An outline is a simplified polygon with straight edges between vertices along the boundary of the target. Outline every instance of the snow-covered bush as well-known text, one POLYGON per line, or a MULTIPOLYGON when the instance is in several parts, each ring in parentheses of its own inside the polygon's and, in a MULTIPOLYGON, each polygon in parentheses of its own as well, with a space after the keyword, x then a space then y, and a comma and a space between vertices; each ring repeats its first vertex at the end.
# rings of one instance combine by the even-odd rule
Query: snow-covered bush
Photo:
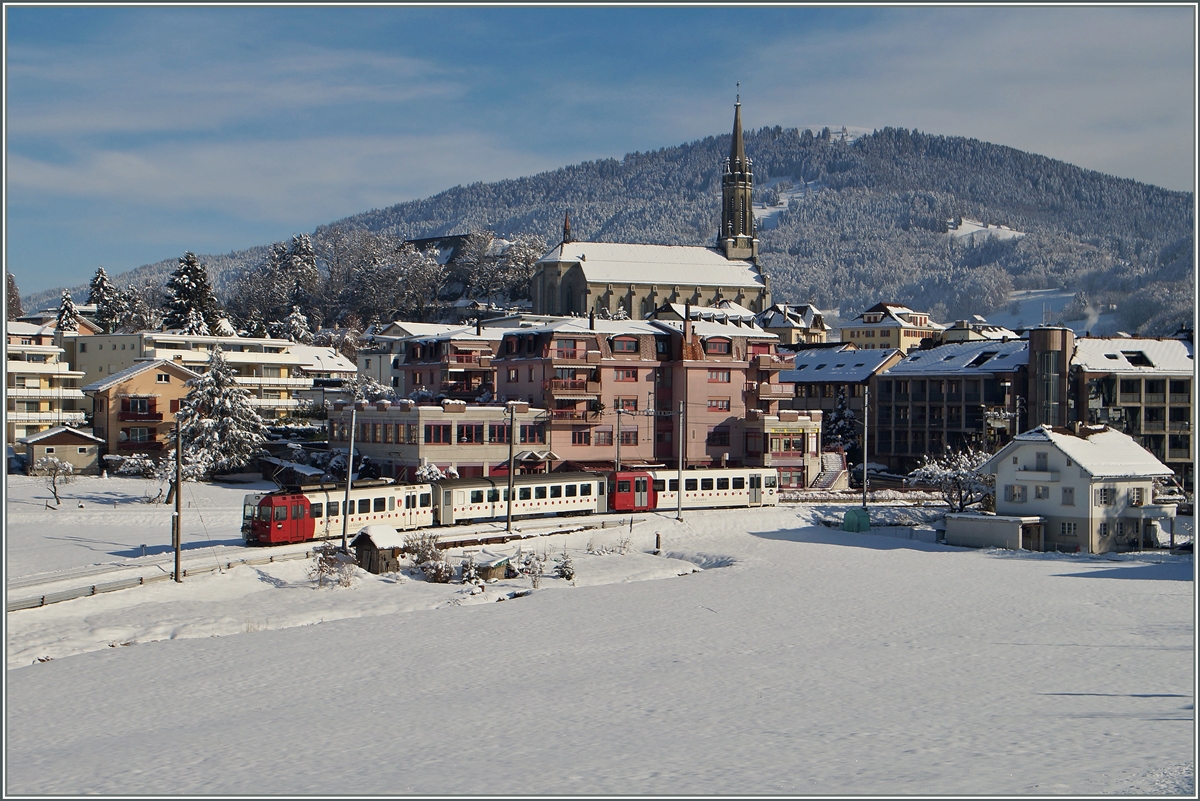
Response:
POLYGON ((351 586, 356 574, 356 564, 353 557, 349 554, 341 552, 339 548, 331 544, 326 544, 315 548, 313 552, 313 560, 308 571, 308 576, 318 588, 324 587, 327 583, 345 587, 351 586))
POLYGON ((147 454, 135 453, 121 459, 115 471, 118 475, 137 476, 151 478, 155 476, 156 470, 156 463, 147 454))
POLYGON ((427 580, 437 583, 448 583, 452 580, 454 573, 454 567, 450 562, 442 559, 423 562, 420 567, 427 580))
POLYGON ((944 498, 954 511, 962 512, 969 506, 980 503, 993 492, 994 475, 979 472, 979 468, 992 456, 985 451, 979 451, 969 447, 965 450, 952 452, 936 458, 925 456, 922 465, 910 473, 905 483, 920 483, 935 486, 940 490, 944 498))
POLYGON ((447 474, 440 469, 436 464, 431 463, 427 463, 420 466, 415 473, 415 478, 421 482, 432 482, 442 480, 447 478, 447 474))
POLYGON ((465 584, 478 582, 479 578, 478 571, 473 554, 467 554, 460 564, 460 574, 461 582, 465 584))
POLYGON ((530 578, 534 589, 540 588, 540 579, 544 571, 545 559, 535 552, 531 552, 524 555, 521 561, 520 572, 530 578))
POLYGON ((560 577, 568 581, 574 580, 575 570, 570 556, 565 547, 560 556, 555 557, 555 573, 560 577))
POLYGON ((437 544, 437 534, 430 532, 414 532, 405 535, 404 552, 408 554, 414 565, 420 566, 426 562, 442 560, 443 554, 437 544))

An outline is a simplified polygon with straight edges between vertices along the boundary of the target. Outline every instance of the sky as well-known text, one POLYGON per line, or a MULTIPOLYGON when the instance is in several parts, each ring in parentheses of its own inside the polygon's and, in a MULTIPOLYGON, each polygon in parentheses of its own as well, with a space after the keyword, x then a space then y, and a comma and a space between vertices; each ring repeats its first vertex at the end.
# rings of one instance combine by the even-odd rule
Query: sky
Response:
POLYGON ((356 213, 429 196, 457 185, 519 177, 580 162, 666 147, 729 131, 739 90, 745 126, 902 128, 978 138, 1171 189, 1191 191, 1195 184, 1195 9, 1191 7, 477 7, 7 6, 5 12, 5 258, 23 294, 86 283, 101 264, 111 276, 185 252, 223 253, 281 240, 356 213))

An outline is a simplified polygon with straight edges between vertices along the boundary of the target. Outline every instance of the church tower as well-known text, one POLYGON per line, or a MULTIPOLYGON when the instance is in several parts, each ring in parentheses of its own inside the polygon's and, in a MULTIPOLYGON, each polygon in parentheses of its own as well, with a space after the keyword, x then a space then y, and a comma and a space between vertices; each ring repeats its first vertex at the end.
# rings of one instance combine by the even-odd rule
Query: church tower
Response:
POLYGON ((723 250, 727 259, 757 259, 759 244, 752 207, 752 190, 753 186, 752 163, 745 155, 740 112, 740 95, 735 105, 735 114, 731 149, 729 157, 725 162, 722 180, 722 214, 721 229, 718 235, 718 248, 723 250))

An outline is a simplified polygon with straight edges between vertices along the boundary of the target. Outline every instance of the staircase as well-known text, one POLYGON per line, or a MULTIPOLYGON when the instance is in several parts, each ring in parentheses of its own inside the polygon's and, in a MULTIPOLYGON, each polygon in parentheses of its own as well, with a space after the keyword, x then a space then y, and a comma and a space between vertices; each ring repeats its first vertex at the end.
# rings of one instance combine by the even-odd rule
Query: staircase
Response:
POLYGON ((843 489, 849 487, 848 476, 844 454, 840 449, 835 451, 827 451, 821 454, 821 470, 811 485, 809 489, 843 489))

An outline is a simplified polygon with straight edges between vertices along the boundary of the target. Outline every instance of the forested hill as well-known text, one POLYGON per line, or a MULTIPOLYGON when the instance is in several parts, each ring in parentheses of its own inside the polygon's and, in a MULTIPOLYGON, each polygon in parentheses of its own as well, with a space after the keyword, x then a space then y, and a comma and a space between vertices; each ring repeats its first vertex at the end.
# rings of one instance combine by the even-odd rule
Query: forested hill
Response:
MULTIPOLYGON (((1167 333, 1192 316, 1192 195, 1120 179, 1033 154, 976 140, 888 128, 844 142, 841 136, 775 127, 745 133, 746 150, 754 162, 757 200, 774 206, 756 211, 762 219, 761 263, 771 276, 776 300, 810 302, 845 315, 882 300, 910 303, 944 320, 1001 309, 1011 289, 1069 288, 1083 290, 1092 302, 1116 302, 1126 329, 1150 334, 1167 333), (965 218, 1022 231, 1022 237, 952 237, 947 222, 965 218)), ((564 212, 569 208, 575 239, 673 244, 711 244, 719 224, 721 166, 731 143, 727 134, 656 151, 579 164, 524 178, 456 187, 429 198, 362 213, 317 229, 313 237, 316 246, 335 229, 363 229, 412 239, 487 229, 502 235, 533 233, 553 244, 559 240, 564 212)), ((260 249, 207 258, 217 287, 230 285, 229 276, 264 258, 260 249)), ((164 276, 175 264, 172 260, 138 269, 138 277, 164 276)))

